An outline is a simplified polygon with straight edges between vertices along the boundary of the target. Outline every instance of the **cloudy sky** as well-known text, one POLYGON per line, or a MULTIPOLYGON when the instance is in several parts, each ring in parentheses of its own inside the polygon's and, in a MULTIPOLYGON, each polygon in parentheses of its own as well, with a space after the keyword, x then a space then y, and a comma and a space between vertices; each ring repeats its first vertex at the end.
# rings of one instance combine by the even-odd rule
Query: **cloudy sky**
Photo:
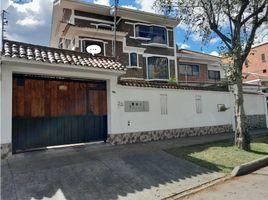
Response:
MULTIPOLYGON (((7 17, 8 19, 8 23, 6 35, 7 39, 49 46, 51 24, 52 6, 53 0, 1 0, 1 10, 4 9, 8 12, 7 17)), ((177 42, 179 47, 198 51, 202 51, 210 54, 217 55, 218 47, 220 43, 219 39, 216 38, 211 41, 209 45, 201 47, 200 39, 197 35, 193 35, 189 40, 185 41, 184 37, 184 33, 183 26, 178 26, 176 29, 177 42)), ((119 0, 121 6, 151 12, 155 12, 152 6, 154 0, 119 0)), ((258 38, 259 42, 268 41, 268 29, 267 25, 262 27, 260 35, 264 35, 258 38), (265 32, 266 30, 266 34, 262 34, 265 32)), ((92 2, 104 5, 111 5, 113 1, 107 0, 82 0, 88 2, 92 2)))

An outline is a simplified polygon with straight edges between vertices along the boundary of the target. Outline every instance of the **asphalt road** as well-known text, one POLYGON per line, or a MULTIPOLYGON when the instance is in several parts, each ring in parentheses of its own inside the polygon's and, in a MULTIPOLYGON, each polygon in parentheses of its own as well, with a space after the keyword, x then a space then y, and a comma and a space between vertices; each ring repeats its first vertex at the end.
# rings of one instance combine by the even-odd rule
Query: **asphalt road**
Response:
POLYGON ((197 193, 193 195, 184 197, 183 200, 216 200, 214 199, 221 200, 261 200, 268 199, 268 166, 263 168, 248 175, 243 176, 234 178, 225 182, 221 183, 209 188, 197 193))

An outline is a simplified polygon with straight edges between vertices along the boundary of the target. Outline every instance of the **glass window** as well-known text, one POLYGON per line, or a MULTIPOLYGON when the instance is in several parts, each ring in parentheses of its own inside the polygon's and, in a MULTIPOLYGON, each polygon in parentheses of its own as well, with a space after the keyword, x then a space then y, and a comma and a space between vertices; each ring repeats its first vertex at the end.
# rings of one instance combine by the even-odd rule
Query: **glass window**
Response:
POLYGON ((185 64, 183 65, 179 65, 179 71, 180 75, 195 76, 199 76, 199 66, 197 65, 191 65, 185 64))
POLYGON ((138 66, 137 55, 137 53, 130 53, 130 66, 138 66))
POLYGON ((156 43, 165 44, 167 43, 167 33, 165 28, 161 27, 154 26, 136 25, 136 37, 141 37, 150 39, 151 44, 152 43, 156 43))
POLYGON ((208 78, 212 80, 220 80, 220 71, 208 70, 208 78))
POLYGON ((168 61, 168 59, 163 57, 148 57, 148 78, 151 79, 169 79, 168 61))
POLYGON ((136 37, 139 37, 150 38, 150 26, 138 25, 136 27, 136 37))

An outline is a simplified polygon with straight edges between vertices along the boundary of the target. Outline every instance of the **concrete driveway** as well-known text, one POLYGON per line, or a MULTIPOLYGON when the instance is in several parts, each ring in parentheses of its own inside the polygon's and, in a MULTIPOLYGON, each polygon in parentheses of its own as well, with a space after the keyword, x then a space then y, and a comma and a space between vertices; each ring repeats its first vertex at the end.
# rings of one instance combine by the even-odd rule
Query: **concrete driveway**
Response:
POLYGON ((174 140, 128 145, 113 146, 106 144, 91 145, 61 149, 53 149, 42 151, 17 154, 3 160, 1 164, 2 182, 1 186, 2 192, 1 196, 3 200, 24 199, 22 200, 37 199, 79 200, 90 199, 96 200, 103 199, 161 199, 223 176, 223 174, 216 173, 175 157, 164 152, 162 149, 177 146, 189 145, 199 143, 222 139, 230 137, 230 133, 225 135, 207 136, 191 138, 182 138, 174 140))

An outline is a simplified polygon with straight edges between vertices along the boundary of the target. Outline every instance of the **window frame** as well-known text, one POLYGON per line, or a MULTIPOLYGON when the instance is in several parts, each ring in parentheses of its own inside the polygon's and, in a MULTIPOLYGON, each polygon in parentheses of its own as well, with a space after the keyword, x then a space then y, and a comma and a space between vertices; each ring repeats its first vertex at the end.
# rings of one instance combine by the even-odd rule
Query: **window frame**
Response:
POLYGON ((129 57, 129 61, 128 59, 129 63, 127 67, 128 68, 142 68, 140 67, 139 66, 139 54, 136 52, 130 52, 128 53, 129 57), (135 53, 137 57, 136 58, 137 65, 131 65, 131 54, 132 54, 135 53))
POLYGON ((181 76, 192 76, 199 77, 200 75, 200 65, 199 64, 195 64, 183 63, 179 63, 178 66, 179 66, 179 70, 178 75, 181 76), (187 74, 183 74, 181 73, 180 66, 182 66, 182 65, 186 66, 187 64, 187 74), (193 66, 197 66, 198 68, 198 75, 194 75, 193 70, 193 66), (188 74, 188 69, 189 65, 192 69, 191 70, 191 74, 188 74))
POLYGON ((84 52, 83 49, 83 42, 86 41, 93 41, 94 42, 103 43, 103 56, 106 56, 106 44, 108 43, 102 40, 87 38, 79 38, 80 47, 80 51, 86 53, 88 52, 84 52))
POLYGON ((169 61, 168 57, 156 55, 155 56, 154 55, 146 57, 146 74, 147 80, 152 81, 152 80, 161 81, 168 81, 170 78, 170 59, 169 61), (167 60, 168 75, 167 79, 154 78, 150 79, 149 76, 149 58, 152 58, 150 57, 161 58, 166 58, 167 60))
MULTIPOLYGON (((159 44, 168 46, 169 43, 168 32, 167 28, 164 26, 163 26, 152 24, 135 23, 133 26, 134 26, 134 38, 139 39, 146 40, 150 45, 150 43, 153 44, 159 44), (145 37, 137 36, 137 26, 144 26, 149 27, 149 29, 153 29, 153 27, 160 28, 164 29, 165 31, 165 41, 164 43, 156 42, 155 40, 154 42, 152 37, 145 37)), ((151 34, 151 30, 150 30, 149 34, 151 34)))
POLYGON ((221 74, 219 70, 208 70, 208 76, 208 80, 220 81, 221 79, 221 74), (213 78, 210 77, 210 73, 209 72, 213 72, 214 74, 214 78, 215 76, 215 72, 219 73, 219 79, 213 78))

